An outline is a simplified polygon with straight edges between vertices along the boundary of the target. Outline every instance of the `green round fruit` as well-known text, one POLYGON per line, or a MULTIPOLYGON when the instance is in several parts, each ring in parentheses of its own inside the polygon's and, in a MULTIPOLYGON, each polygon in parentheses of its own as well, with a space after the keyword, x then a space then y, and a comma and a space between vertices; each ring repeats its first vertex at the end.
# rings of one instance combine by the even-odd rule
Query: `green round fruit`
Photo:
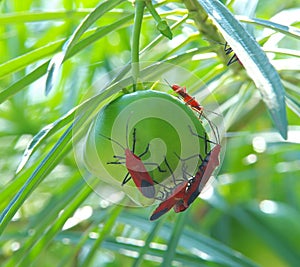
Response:
MULTIPOLYGON (((124 178, 128 172, 125 165, 125 150, 133 151, 136 156, 143 154, 149 145, 149 151, 140 157, 142 163, 145 167, 152 178, 158 183, 162 183, 169 187, 174 187, 174 181, 182 181, 184 176, 188 178, 196 173, 201 162, 198 155, 205 157, 205 140, 196 135, 204 137, 205 131, 199 119, 190 108, 181 101, 174 97, 166 93, 150 90, 146 90, 123 95, 108 104, 98 113, 92 126, 89 131, 86 143, 84 156, 86 165, 89 171, 104 181, 119 188, 127 194, 137 203, 144 203, 145 198, 137 188, 132 180, 128 181, 125 185, 121 186, 124 178)), ((161 197, 159 192, 164 190, 162 186, 156 185, 156 196, 161 197)), ((209 144, 207 149, 209 152, 209 144)))

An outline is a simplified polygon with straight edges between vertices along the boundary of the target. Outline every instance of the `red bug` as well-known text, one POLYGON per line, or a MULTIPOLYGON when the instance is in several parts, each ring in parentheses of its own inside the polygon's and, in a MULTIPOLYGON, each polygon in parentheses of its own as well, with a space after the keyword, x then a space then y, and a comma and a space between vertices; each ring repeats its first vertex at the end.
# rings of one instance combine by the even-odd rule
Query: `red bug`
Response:
MULTIPOLYGON (((173 207, 176 212, 175 207, 180 206, 180 211, 182 208, 182 211, 186 209, 188 207, 184 207, 178 203, 182 203, 186 190, 188 186, 189 180, 185 179, 178 184, 176 184, 175 178, 173 174, 173 172, 166 159, 165 160, 166 166, 167 166, 173 178, 173 182, 175 186, 175 187, 171 188, 171 189, 163 185, 164 189, 170 190, 170 191, 167 195, 164 199, 158 206, 151 215, 150 220, 155 220, 157 219, 167 212, 173 207)), ((160 200, 162 199, 156 198, 160 200)))
MULTIPOLYGON (((185 195, 183 199, 183 206, 188 207, 199 195, 208 181, 216 167, 219 165, 219 157, 221 146, 219 143, 215 143, 207 139, 207 134, 203 137, 198 134, 193 132, 191 127, 189 126, 191 133, 196 136, 205 140, 205 151, 206 155, 204 159, 199 153, 198 157, 200 158, 201 162, 200 167, 199 165, 198 170, 194 176, 189 180, 189 184, 185 195), (207 143, 211 143, 215 144, 214 148, 207 152, 207 143)), ((185 161, 195 156, 192 156, 182 161, 185 161)), ((216 140, 219 142, 219 139, 216 140)))
MULTIPOLYGON (((186 104, 187 104, 194 110, 198 113, 199 113, 200 117, 203 117, 208 123, 210 127, 213 132, 214 136, 218 139, 217 135, 217 127, 203 114, 204 108, 204 107, 200 105, 198 101, 193 97, 189 95, 186 91, 186 87, 182 87, 178 85, 174 84, 175 85, 170 85, 167 80, 165 80, 172 89, 181 96, 186 104)), ((219 115, 220 114, 210 111, 211 112, 217 115, 219 115)))
MULTIPOLYGON (((185 194, 187 186, 188 186, 188 181, 184 181, 182 182, 176 186, 172 192, 165 200, 161 202, 157 208, 155 209, 150 218, 150 220, 155 220, 157 219, 167 212, 173 207, 177 206, 179 202, 181 203, 185 194)), ((180 208, 182 208, 182 207, 180 204, 180 208)), ((183 208, 186 209, 184 206, 183 208)))
POLYGON ((186 92, 186 88, 185 86, 183 87, 180 86, 175 84, 173 85, 169 84, 167 80, 165 80, 172 89, 172 90, 178 94, 182 97, 184 102, 200 114, 200 117, 202 114, 204 109, 195 98, 191 96, 186 92))
POLYGON ((136 132, 136 128, 134 128, 133 133, 133 143, 132 150, 129 149, 128 136, 128 123, 126 127, 127 146, 126 148, 116 141, 109 137, 104 136, 100 134, 102 136, 115 143, 121 147, 124 151, 125 156, 118 156, 114 155, 114 158, 121 160, 126 160, 124 161, 109 162, 106 164, 125 164, 126 168, 127 168, 128 172, 122 182, 122 186, 128 182, 132 178, 135 184, 140 191, 145 197, 150 198, 154 198, 155 194, 156 194, 153 180, 146 168, 145 165, 156 165, 159 171, 164 172, 159 166, 158 164, 154 163, 142 163, 141 157, 147 153, 149 149, 149 143, 144 152, 139 155, 135 155, 136 132))
MULTIPOLYGON (((190 129, 191 133, 201 138, 205 139, 205 145, 206 157, 203 159, 200 154, 199 156, 202 162, 198 168, 198 170, 195 175, 191 178, 182 182, 176 186, 172 193, 163 201, 160 204, 155 210, 149 220, 155 220, 157 219, 168 211, 173 207, 173 208, 176 213, 181 212, 187 209, 190 205, 199 195, 209 179, 211 175, 215 169, 219 164, 219 157, 221 146, 220 144, 216 144, 216 146, 207 153, 207 142, 215 143, 209 140, 208 140, 205 133, 205 137, 200 136, 197 134, 192 132, 191 127, 190 129)), ((183 160, 184 162, 195 156, 192 156, 188 158, 183 160)), ((170 169, 168 165, 166 166, 170 169)))
POLYGON ((203 110, 204 110, 203 106, 201 106, 195 98, 189 95, 186 91, 186 87, 182 87, 178 85, 174 84, 176 85, 172 85, 171 88, 183 98, 184 102, 190 106, 191 106, 192 109, 194 109, 201 114, 202 114, 203 110))

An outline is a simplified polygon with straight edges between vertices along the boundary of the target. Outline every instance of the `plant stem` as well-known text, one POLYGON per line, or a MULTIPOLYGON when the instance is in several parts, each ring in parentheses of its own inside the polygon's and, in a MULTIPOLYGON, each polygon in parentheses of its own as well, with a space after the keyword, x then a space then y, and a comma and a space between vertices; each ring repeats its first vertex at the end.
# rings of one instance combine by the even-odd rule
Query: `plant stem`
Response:
POLYGON ((132 70, 133 84, 133 88, 135 92, 137 82, 139 75, 139 46, 141 27, 144 12, 145 4, 144 0, 137 0, 135 3, 135 12, 133 30, 132 44, 131 57, 132 70))
POLYGON ((152 0, 146 0, 145 3, 147 7, 147 8, 153 17, 154 19, 157 23, 157 28, 161 33, 162 34, 171 40, 173 36, 170 28, 166 21, 161 19, 160 15, 157 12, 152 3, 152 0))
MULTIPOLYGON (((208 17, 207 13, 205 11, 199 3, 198 0, 183 0, 183 2, 188 10, 189 12, 189 16, 194 20, 196 25, 199 30, 204 36, 204 38, 207 38, 209 42, 224 42, 224 39, 216 27, 208 17)), ((228 59, 225 54, 222 46, 219 47, 221 48, 216 51, 218 55, 224 62, 225 66, 226 64, 228 59)))

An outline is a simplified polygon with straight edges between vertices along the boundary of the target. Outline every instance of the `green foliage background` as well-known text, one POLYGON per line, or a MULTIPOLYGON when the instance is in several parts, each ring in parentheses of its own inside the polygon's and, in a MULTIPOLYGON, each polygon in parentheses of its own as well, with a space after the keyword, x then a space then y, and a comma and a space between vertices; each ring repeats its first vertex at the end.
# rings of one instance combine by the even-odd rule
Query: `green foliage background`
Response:
MULTIPOLYGON (((298 266, 300 259, 300 198, 299 191, 300 129, 299 125, 300 105, 300 58, 299 1, 222 1, 235 16, 255 38, 270 58, 284 86, 288 125, 284 113, 271 117, 267 109, 281 97, 278 93, 271 104, 266 106, 253 81, 239 63, 226 67, 229 58, 224 53, 224 47, 207 40, 224 41, 211 20, 200 21, 209 12, 199 8, 209 1, 161 1, 153 6, 172 28, 173 40, 169 40, 157 30, 155 21, 146 7, 142 24, 141 34, 133 33, 134 17, 142 14, 131 2, 119 0, 102 1, 68 0, 60 1, 25 0, 21 1, 1 1, 0 38, 0 186, 0 266, 239 266, 298 266), (153 208, 132 209, 111 205, 98 197, 81 177, 72 152, 72 132, 74 125, 74 108, 86 111, 79 121, 84 122, 96 107, 106 102, 120 90, 113 86, 83 107, 78 107, 82 96, 88 94, 93 83, 105 74, 138 59, 134 46, 140 35, 140 59, 146 61, 166 61, 186 68, 196 74, 210 87, 218 101, 225 118, 227 145, 225 158, 218 177, 219 182, 210 198, 197 200, 185 213, 167 215, 157 222, 149 222, 148 218, 153 208), (67 52, 58 77, 47 72, 50 60, 61 51, 67 52), (288 128, 288 139, 284 140, 276 129, 283 135, 288 128), (16 172, 21 161, 26 164, 20 169, 16 172), (49 94, 45 95, 47 77, 49 94), (56 85, 50 90, 52 81, 56 85), (81 24, 85 17, 86 24, 81 24)), ((241 54, 241 58, 255 58, 257 69, 264 68, 259 56, 248 53, 252 48, 259 53, 250 43, 241 54)), ((83 125, 78 130, 78 139, 85 133, 83 125)), ((216 11, 220 11, 217 1, 210 1, 216 11)), ((190 90, 196 97, 198 92, 196 87, 190 90)), ((110 76, 104 84, 116 77, 110 76)), ((223 21, 230 18, 224 13, 223 21)), ((231 30, 225 27, 225 33, 231 30)))

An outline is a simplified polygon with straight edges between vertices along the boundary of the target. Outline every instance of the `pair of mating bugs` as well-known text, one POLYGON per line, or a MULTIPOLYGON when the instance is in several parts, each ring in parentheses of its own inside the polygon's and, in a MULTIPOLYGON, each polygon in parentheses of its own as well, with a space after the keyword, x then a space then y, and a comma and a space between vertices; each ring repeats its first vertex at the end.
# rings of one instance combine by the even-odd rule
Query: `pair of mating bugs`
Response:
MULTIPOLYGON (((115 143, 124 149, 124 156, 113 156, 120 161, 112 162, 108 162, 108 164, 125 164, 128 172, 123 180, 122 185, 126 184, 131 178, 137 187, 144 196, 148 198, 159 199, 161 202, 151 215, 150 220, 155 220, 167 212, 173 207, 175 212, 181 212, 187 209, 192 202, 197 198, 215 169, 219 164, 219 156, 221 148, 220 144, 208 140, 206 134, 204 137, 192 132, 192 129, 190 128, 192 134, 205 140, 205 153, 206 155, 203 159, 200 154, 199 156, 201 163, 195 175, 188 179, 185 176, 185 172, 183 169, 183 181, 178 183, 173 176, 173 173, 166 159, 165 158, 165 163, 173 177, 174 187, 170 189, 164 185, 165 193, 160 199, 156 197, 155 187, 156 181, 151 177, 146 168, 145 165, 157 165, 158 171, 165 172, 155 163, 143 163, 141 157, 147 153, 149 149, 149 143, 148 145, 143 153, 139 155, 135 155, 136 128, 133 132, 133 146, 131 151, 128 142, 126 148, 116 141, 106 136, 106 138, 115 143), (214 148, 207 152, 208 143, 212 143, 215 144, 214 148)), ((176 85, 172 85, 171 88, 183 98, 184 102, 190 106, 194 110, 198 112, 202 117, 204 108, 192 97, 186 92, 186 88, 176 85)), ((126 129, 126 135, 128 138, 128 123, 126 129)), ((184 162, 190 158, 182 160, 184 162)))

